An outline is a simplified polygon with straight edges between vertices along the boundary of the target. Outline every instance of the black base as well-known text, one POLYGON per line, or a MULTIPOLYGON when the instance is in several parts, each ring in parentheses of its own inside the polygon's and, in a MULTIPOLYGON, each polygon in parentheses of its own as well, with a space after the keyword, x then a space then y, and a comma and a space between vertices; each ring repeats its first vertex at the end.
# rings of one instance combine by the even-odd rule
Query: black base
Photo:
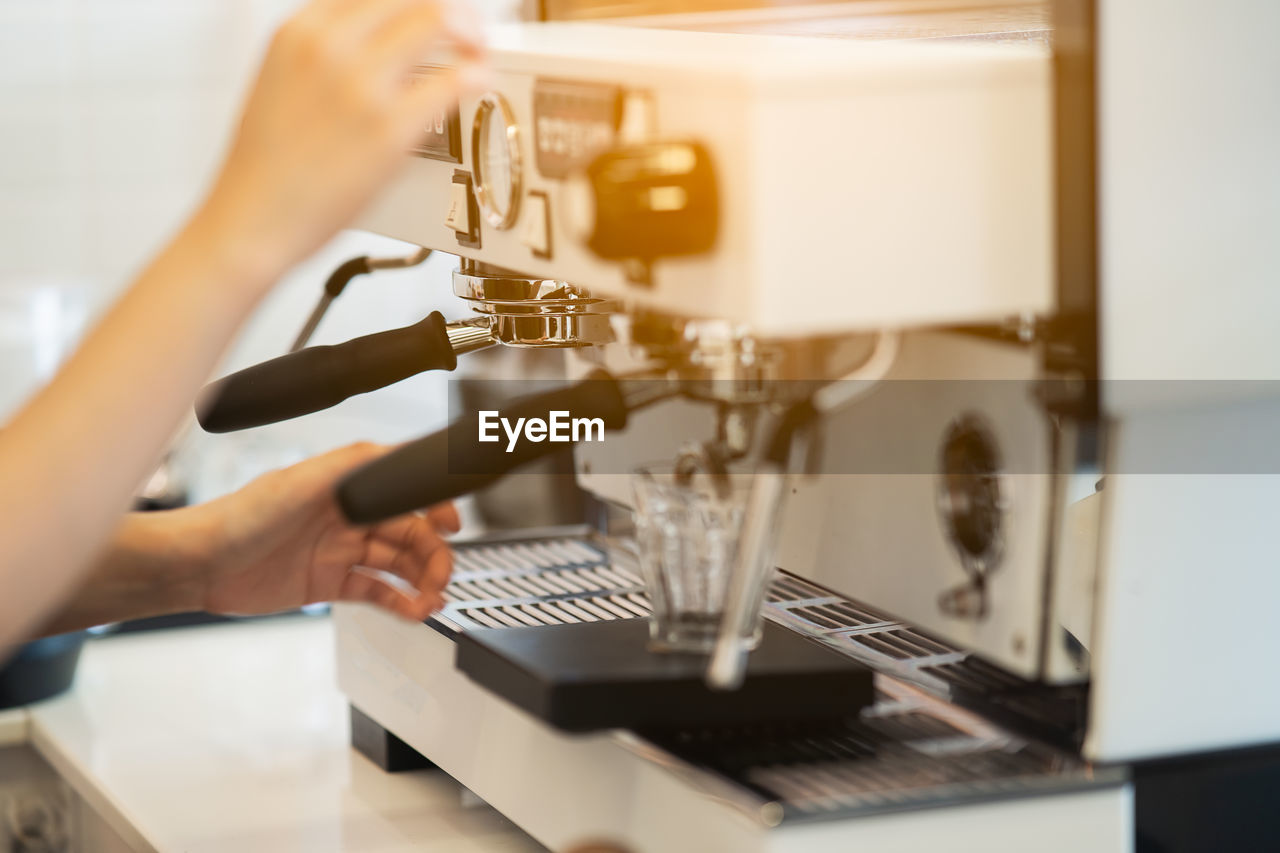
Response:
POLYGON ((351 704, 350 709, 351 745, 360 753, 386 772, 397 772, 435 768, 434 764, 419 752, 351 704))
POLYGON ((1260 853, 1280 850, 1280 745, 1261 747, 1138 763, 1133 769, 1136 834, 1135 853, 1260 853))
POLYGON ((654 654, 648 651, 649 625, 647 618, 527 628, 485 629, 458 635, 456 667, 474 681, 531 714, 563 730, 581 732, 612 728, 645 728, 732 723, 802 721, 850 717, 874 701, 873 674, 868 668, 793 631, 766 622, 762 645, 751 654, 745 684, 736 691, 713 691, 702 682, 707 660, 702 656, 654 654))

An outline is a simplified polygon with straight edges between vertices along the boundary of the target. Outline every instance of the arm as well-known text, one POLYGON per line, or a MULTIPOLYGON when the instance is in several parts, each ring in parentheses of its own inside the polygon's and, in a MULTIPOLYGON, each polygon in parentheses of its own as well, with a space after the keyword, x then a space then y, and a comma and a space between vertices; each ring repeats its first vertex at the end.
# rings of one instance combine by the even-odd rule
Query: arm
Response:
POLYGON ((276 612, 315 602, 337 600, 370 602, 410 619, 422 620, 444 603, 442 593, 451 573, 451 556, 439 533, 458 530, 458 517, 451 506, 443 505, 422 516, 413 515, 361 529, 345 524, 333 500, 333 486, 344 474, 384 453, 386 448, 360 443, 260 477, 238 492, 203 505, 171 511, 129 514, 116 530, 105 551, 60 613, 42 628, 44 634, 58 633, 116 621, 197 610, 241 615, 276 612), (398 590, 374 577, 384 571, 400 579, 398 590))
MULTIPOLYGON (((152 467, 234 332, 277 277, 349 221, 394 171, 431 112, 456 96, 457 79, 450 77, 424 87, 409 87, 406 73, 430 46, 447 37, 441 6, 427 0, 315 0, 284 26, 273 42, 244 110, 238 134, 212 191, 195 216, 109 312, 59 374, 0 435, 0 651, 48 619, 91 570, 93 557, 111 536, 135 488, 152 467)), ((482 58, 476 40, 451 32, 461 62, 470 69, 482 58)))
POLYGON ((201 551, 197 527, 188 509, 129 514, 122 521, 85 579, 76 588, 71 599, 55 617, 40 628, 42 634, 56 634, 107 623, 203 609, 204 596, 202 579, 207 561, 201 551))

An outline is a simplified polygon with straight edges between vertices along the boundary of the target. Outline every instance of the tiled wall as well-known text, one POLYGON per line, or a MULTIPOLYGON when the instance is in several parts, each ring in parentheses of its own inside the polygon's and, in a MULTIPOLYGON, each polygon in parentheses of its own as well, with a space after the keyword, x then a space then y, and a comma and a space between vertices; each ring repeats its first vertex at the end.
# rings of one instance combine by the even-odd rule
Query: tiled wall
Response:
POLYGON ((196 198, 219 158, 242 89, 274 21, 294 3, 289 0, 8 0, 0 5, 0 265, 6 277, 55 273, 87 277, 107 288, 117 282, 160 242, 196 198))
MULTIPOLYGON (((26 304, 22 295, 40 286, 69 294, 70 305, 85 304, 89 314, 106 304, 177 226, 199 198, 218 163, 243 92, 274 26, 299 0, 5 0, 0 3, 0 315, 26 304)), ((346 404, 323 415, 243 436, 193 437, 190 469, 205 481, 205 491, 216 491, 265 467, 357 438, 400 440, 438 426, 445 418, 446 380, 430 374, 346 404)), ((330 342, 415 321, 436 306, 455 317, 461 310, 448 293, 448 261, 442 258, 423 269, 384 273, 347 292, 320 330, 317 342, 330 342)), ((348 257, 367 252, 406 254, 403 244, 348 231, 283 281, 234 345, 226 366, 244 365, 282 351, 302 323, 329 270, 348 257)), ((0 318, 0 378, 0 421, 20 395, 27 369, 15 355, 31 325, 0 318)), ((510 2, 488 2, 489 18, 509 13, 510 2)))

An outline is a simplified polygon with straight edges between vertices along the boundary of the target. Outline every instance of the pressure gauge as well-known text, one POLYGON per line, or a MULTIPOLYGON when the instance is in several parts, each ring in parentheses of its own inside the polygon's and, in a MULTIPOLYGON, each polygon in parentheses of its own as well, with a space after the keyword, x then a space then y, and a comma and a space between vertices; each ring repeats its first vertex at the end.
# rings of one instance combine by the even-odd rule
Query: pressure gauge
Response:
POLYGON ((477 200, 481 211, 488 223, 498 229, 508 229, 516 222, 522 189, 522 171, 519 129, 508 103, 497 93, 489 93, 484 96, 478 105, 472 128, 472 156, 477 200))

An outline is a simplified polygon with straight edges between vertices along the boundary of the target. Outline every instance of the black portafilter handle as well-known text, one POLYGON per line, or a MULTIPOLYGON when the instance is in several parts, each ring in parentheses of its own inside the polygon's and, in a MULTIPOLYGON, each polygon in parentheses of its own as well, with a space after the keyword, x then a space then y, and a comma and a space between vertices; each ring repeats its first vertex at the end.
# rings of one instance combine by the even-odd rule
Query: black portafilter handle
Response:
POLYGON ((443 315, 435 311, 422 321, 407 327, 357 338, 338 345, 309 347, 241 370, 207 385, 198 397, 196 414, 200 424, 209 433, 226 433, 283 421, 329 408, 355 395, 376 390, 427 370, 453 370, 458 364, 443 315))
MULTIPOLYGON (((495 481, 524 464, 565 448, 564 442, 519 440, 508 453, 508 438, 499 427, 499 441, 483 442, 479 441, 480 412, 470 412, 441 431, 409 443, 349 474, 337 487, 337 502, 347 520, 356 524, 369 524, 465 495, 495 481)), ((600 419, 605 430, 621 429, 627 424, 628 406, 620 384, 608 374, 598 370, 574 384, 550 392, 522 398, 501 409, 500 416, 513 424, 520 418, 538 418, 550 421, 552 412, 561 412, 571 419, 600 419)))

